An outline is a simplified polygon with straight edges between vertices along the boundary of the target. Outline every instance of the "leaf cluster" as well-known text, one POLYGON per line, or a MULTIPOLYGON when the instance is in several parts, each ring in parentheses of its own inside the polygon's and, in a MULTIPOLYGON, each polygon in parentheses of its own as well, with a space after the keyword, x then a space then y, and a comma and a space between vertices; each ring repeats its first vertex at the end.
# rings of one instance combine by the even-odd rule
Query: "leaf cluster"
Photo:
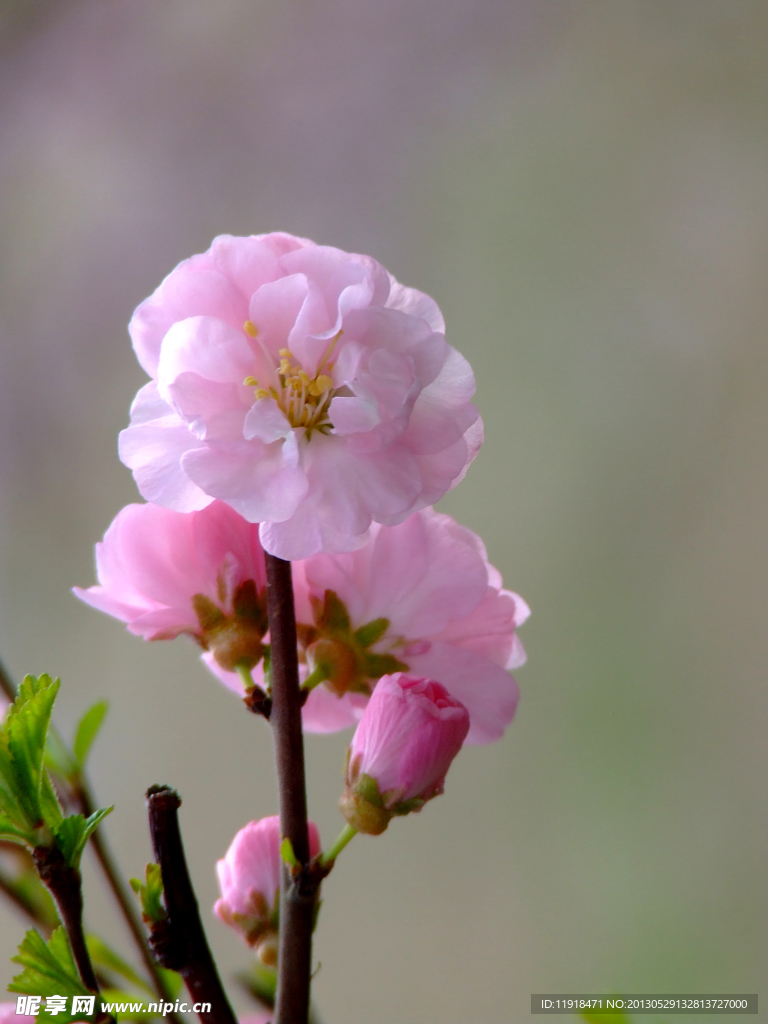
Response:
POLYGON ((97 811, 87 819, 81 814, 64 816, 45 763, 59 764, 75 762, 77 771, 81 771, 91 745, 106 712, 106 704, 97 705, 86 713, 77 730, 74 757, 57 738, 53 745, 49 744, 50 719, 60 682, 45 674, 38 677, 26 676, 0 730, 0 839, 25 845, 29 848, 58 845, 69 867, 78 867, 86 843, 99 823, 112 808, 97 811))

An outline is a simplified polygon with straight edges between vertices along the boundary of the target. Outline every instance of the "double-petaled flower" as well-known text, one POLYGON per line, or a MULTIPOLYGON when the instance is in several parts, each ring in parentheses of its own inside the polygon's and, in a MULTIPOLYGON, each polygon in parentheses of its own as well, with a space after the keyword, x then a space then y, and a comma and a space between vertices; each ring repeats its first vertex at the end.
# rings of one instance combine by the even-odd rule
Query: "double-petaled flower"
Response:
POLYGON ((136 311, 129 327, 137 357, 153 380, 138 393, 132 409, 131 425, 121 434, 120 453, 146 499, 180 512, 199 510, 218 497, 259 527, 263 547, 282 558, 299 559, 320 551, 349 551, 365 543, 371 522, 394 525, 438 499, 460 480, 482 441, 482 425, 473 403, 474 379, 467 361, 445 341, 443 318, 432 298, 398 283, 377 261, 281 233, 241 238, 222 235, 207 252, 182 262, 136 311))

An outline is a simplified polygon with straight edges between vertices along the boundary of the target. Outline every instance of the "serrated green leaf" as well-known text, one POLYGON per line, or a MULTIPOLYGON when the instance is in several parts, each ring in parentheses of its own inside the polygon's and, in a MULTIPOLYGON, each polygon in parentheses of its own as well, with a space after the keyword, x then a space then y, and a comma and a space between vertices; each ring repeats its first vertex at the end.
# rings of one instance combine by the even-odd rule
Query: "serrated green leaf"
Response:
POLYGON ((22 816, 18 820, 4 807, 5 812, 12 820, 14 825, 24 831, 34 830, 43 820, 43 803, 49 803, 46 798, 41 798, 45 772, 43 765, 46 738, 53 706, 60 684, 58 679, 53 681, 49 675, 37 677, 27 676, 21 686, 16 700, 8 711, 2 732, 6 740, 4 747, 9 757, 10 779, 3 780, 11 783, 11 790, 22 816))
POLYGON ((65 780, 73 782, 79 774, 79 766, 73 755, 61 738, 55 728, 51 726, 48 732, 44 760, 44 764, 48 771, 65 780))
POLYGON ((361 647, 368 647, 377 642, 384 634, 390 625, 390 620, 384 617, 380 617, 358 628, 353 634, 356 641, 361 647))
POLYGON ((17 829, 9 819, 4 816, 0 816, 0 840, 6 841, 22 845, 31 845, 35 838, 34 834, 17 829))
MULTIPOLYGON (((89 934, 86 940, 88 951, 92 962, 95 966, 115 974, 134 985, 146 991, 154 997, 154 990, 119 954, 112 949, 97 935, 89 934)), ((170 972, 175 976, 177 972, 170 972)), ((104 998, 108 998, 105 993, 104 998)))
POLYGON ((54 831, 56 842, 63 855, 68 866, 77 868, 87 841, 100 822, 112 811, 113 807, 97 810, 86 820, 82 814, 71 815, 62 819, 54 831))
POLYGON ((108 702, 100 701, 93 705, 82 717, 77 727, 73 745, 73 752, 80 768, 84 768, 92 745, 102 725, 108 710, 108 702))
POLYGON ((64 929, 60 926, 53 933, 47 943, 35 930, 29 930, 19 947, 19 953, 11 959, 26 969, 14 978, 7 990, 24 994, 46 996, 54 995, 69 996, 90 994, 81 981, 71 953, 64 929))
POLYGON ((135 878, 130 879, 131 886, 141 901, 143 917, 146 922, 153 923, 163 920, 167 917, 162 901, 163 885, 160 865, 153 863, 148 863, 146 867, 146 884, 135 878))

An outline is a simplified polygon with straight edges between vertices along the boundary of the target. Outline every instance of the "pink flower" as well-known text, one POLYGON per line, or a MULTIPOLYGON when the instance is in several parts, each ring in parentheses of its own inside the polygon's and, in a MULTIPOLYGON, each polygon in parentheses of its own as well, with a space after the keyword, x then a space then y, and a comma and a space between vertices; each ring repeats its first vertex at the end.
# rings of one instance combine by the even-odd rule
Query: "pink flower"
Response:
MULTIPOLYGON (((21 1024, 22 1021, 33 1021, 37 1018, 35 1014, 16 1014, 17 1002, 2 1002, 0 1005, 0 1024, 21 1024)), ((45 1008, 45 998, 41 998, 41 1006, 45 1008)))
MULTIPOLYGON (((223 859, 217 862, 217 871, 222 897, 214 904, 214 911, 221 920, 239 932, 249 945, 255 946, 260 957, 266 962, 272 964, 276 963, 281 858, 279 849, 281 841, 279 816, 274 816, 251 822, 237 833, 223 859)), ((320 851, 320 839, 316 826, 310 820, 309 825, 310 854, 314 858, 320 851)))
POLYGON ((343 814, 355 829, 377 835, 386 828, 391 817, 420 809, 426 801, 443 792, 444 779, 452 761, 461 748, 469 728, 469 715, 466 708, 438 682, 397 673, 380 679, 356 730, 349 749, 345 791, 340 803, 343 814))
POLYGON ((274 1017, 274 1011, 264 1011, 252 1014, 239 1018, 239 1024, 271 1024, 274 1017))
MULTIPOLYGON (((524 664, 526 654, 515 631, 529 615, 528 605, 516 594, 503 589, 500 573, 489 564, 481 538, 449 517, 426 508, 396 527, 373 526, 369 543, 353 553, 315 556, 293 566, 298 621, 305 659, 304 674, 314 671, 326 680, 311 691, 302 715, 307 731, 330 732, 356 724, 380 675, 400 670, 439 680, 470 711, 469 743, 484 743, 500 738, 513 717, 520 692, 509 670, 524 664)), ((241 693, 240 679, 211 665, 214 672, 231 688, 241 693)))
POLYGON ((216 238, 208 252, 182 262, 135 312, 129 328, 139 361, 153 379, 135 398, 130 427, 121 434, 120 453, 145 498, 178 511, 199 510, 218 497, 259 527, 265 549, 286 559, 299 559, 320 551, 351 551, 365 542, 371 521, 393 525, 440 498, 460 480, 482 441, 482 424, 472 403, 475 381, 467 361, 445 341, 443 316, 431 298, 396 282, 377 261, 281 233, 258 236, 216 238))
POLYGON ((129 505, 120 511, 95 550, 99 585, 86 589, 74 588, 75 594, 88 604, 127 623, 129 630, 149 640, 170 639, 182 633, 189 634, 216 659, 218 664, 232 671, 239 662, 251 667, 262 657, 262 639, 267 628, 265 604, 265 566, 257 530, 224 503, 216 501, 199 511, 187 515, 154 505, 129 505))

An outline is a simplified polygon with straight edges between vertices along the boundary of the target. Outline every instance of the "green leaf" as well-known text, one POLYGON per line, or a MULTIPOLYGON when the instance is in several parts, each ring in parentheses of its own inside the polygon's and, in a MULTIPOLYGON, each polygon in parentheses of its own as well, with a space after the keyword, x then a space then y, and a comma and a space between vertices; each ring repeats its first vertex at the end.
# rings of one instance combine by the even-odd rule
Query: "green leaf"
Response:
POLYGON ((580 1013, 581 1018, 588 1024, 631 1024, 631 1018, 622 1011, 618 1010, 614 1012, 608 1013, 601 1012, 599 1013, 589 1010, 585 1010, 580 1013))
POLYGON ((15 843, 21 845, 33 845, 35 840, 34 832, 25 832, 16 828, 8 817, 0 814, 0 841, 5 841, 15 843))
POLYGON ((63 819, 54 830, 56 841, 66 861, 68 866, 77 868, 87 841, 103 819, 112 811, 113 807, 98 810, 85 819, 82 814, 75 814, 63 819))
POLYGON ((284 862, 290 866, 298 868, 300 866, 291 842, 290 837, 285 837, 280 844, 280 855, 284 862))
POLYGON ((353 634, 356 641, 361 647, 368 647, 377 642, 384 634, 390 625, 389 619, 382 617, 373 620, 357 629, 353 634))
POLYGON ((89 955, 94 966, 113 973, 134 985, 146 991, 154 997, 154 990, 149 983, 138 974, 131 965, 124 960, 121 956, 107 945, 101 938, 94 934, 89 934, 86 939, 89 955))
POLYGON ((21 964, 26 970, 14 977, 8 991, 40 996, 59 995, 66 996, 90 994, 81 981, 71 953, 64 929, 60 926, 53 933, 47 943, 35 930, 28 931, 19 948, 19 952, 11 961, 21 964))
POLYGON ((84 768, 92 745, 102 725, 108 710, 108 702, 100 701, 93 705, 81 718, 76 730, 73 746, 73 753, 81 770, 84 768))
POLYGON ((3 806, 2 809, 16 827, 23 831, 30 831, 40 826, 44 818, 43 807, 50 813, 50 790, 43 794, 43 781, 46 776, 43 764, 46 740, 53 704, 60 685, 59 680, 52 680, 50 676, 45 675, 38 677, 26 676, 14 703, 8 711, 2 731, 3 737, 0 773, 16 807, 3 806))
POLYGON ((101 998, 105 1004, 113 1004, 110 1010, 111 1015, 118 1021, 148 1021, 156 1019, 162 1015, 154 1011, 148 1012, 148 1001, 142 996, 138 997, 134 994, 117 989, 104 989, 101 998), (116 1011, 115 1004, 127 1004, 131 1009, 116 1011))
POLYGON ((175 1000, 179 995, 184 985, 184 981, 182 977, 178 972, 164 968, 158 966, 157 970, 163 981, 171 999, 175 1000))
POLYGON ((274 1005, 276 996, 277 976, 276 970, 265 965, 256 958, 249 969, 236 975, 237 979, 253 997, 265 1006, 271 1009, 274 1005))
POLYGON ((166 913, 161 900, 163 893, 163 885, 160 865, 153 863, 148 863, 146 867, 146 884, 135 878, 130 879, 131 886, 140 898, 144 920, 148 923, 155 923, 166 919, 166 913))

